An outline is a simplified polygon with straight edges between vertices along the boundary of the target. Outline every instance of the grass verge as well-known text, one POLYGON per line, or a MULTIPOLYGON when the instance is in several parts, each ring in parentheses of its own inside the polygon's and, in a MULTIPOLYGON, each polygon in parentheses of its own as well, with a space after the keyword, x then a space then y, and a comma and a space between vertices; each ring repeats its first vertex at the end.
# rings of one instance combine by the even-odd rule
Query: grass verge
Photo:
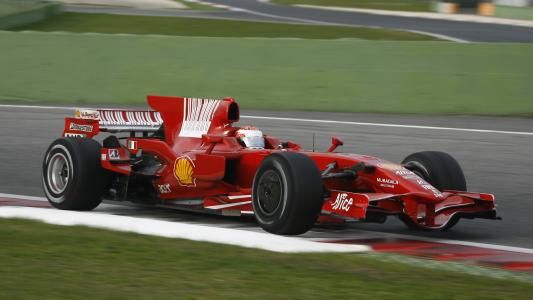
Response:
POLYGON ((3 16, 12 14, 24 11, 28 9, 27 7, 23 6, 11 5, 13 4, 0 3, 0 16, 3 16))
POLYGON ((503 6, 497 5, 495 11, 495 17, 512 19, 527 20, 533 21, 533 7, 523 7, 503 6))
POLYGON ((436 114, 506 115, 521 116, 533 115, 533 44, 465 44, 438 42, 382 42, 351 40, 293 40, 289 39, 178 37, 135 36, 0 32, 0 66, 0 99, 38 99, 39 101, 87 105, 110 104, 144 104, 146 94, 207 97, 234 96, 244 109, 261 109, 436 114))
POLYGON ((230 246, 173 239, 169 239, 80 227, 65 227, 20 220, 0 219, 0 297, 4 299, 85 299, 89 298, 104 299, 293 299, 373 299, 380 298, 411 299, 528 299, 533 292, 533 285, 513 281, 466 275, 460 273, 425 269, 397 263, 386 263, 363 254, 281 254, 230 246))
POLYGON ((0 30, 3 30, 14 27, 21 26, 41 21, 53 15, 55 15, 61 12, 62 8, 61 4, 46 1, 32 0, 22 0, 18 1, 12 0, 3 0, 0 4, 0 30))
POLYGON ((404 31, 358 27, 330 26, 286 24, 278 23, 189 18, 136 16, 123 15, 64 13, 41 22, 10 29, 15 31, 22 30, 82 32, 109 33, 152 34, 183 36, 235 37, 285 37, 315 39, 357 38, 373 40, 410 40, 414 41, 437 40, 432 37, 404 31))
POLYGON ((432 4, 432 0, 271 0, 273 3, 290 5, 303 4, 321 6, 341 7, 373 9, 405 11, 420 11, 424 12, 431 11, 432 4))
POLYGON ((36 0, 2 0, 0 3, 0 17, 2 16, 9 15, 26 11, 33 9, 37 7, 40 7, 46 4, 44 1, 36 0))

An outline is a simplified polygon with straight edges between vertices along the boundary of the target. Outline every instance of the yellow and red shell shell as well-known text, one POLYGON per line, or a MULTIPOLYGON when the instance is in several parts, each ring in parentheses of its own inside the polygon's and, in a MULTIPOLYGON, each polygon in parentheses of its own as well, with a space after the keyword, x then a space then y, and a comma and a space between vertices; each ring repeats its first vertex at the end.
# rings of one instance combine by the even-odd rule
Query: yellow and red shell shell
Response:
POLYGON ((186 156, 182 156, 177 158, 175 162, 174 169, 174 174, 177 179, 181 185, 190 186, 195 186, 195 180, 193 176, 194 172, 194 164, 190 158, 186 156))

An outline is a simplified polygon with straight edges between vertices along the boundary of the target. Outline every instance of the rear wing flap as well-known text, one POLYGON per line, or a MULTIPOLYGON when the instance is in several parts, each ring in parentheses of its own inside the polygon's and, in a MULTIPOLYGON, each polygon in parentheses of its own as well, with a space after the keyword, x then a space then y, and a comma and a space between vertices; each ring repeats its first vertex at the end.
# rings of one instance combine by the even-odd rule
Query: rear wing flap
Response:
POLYGON ((91 138, 100 132, 155 132, 161 127, 163 121, 159 112, 150 110, 130 110, 108 109, 98 109, 94 110, 88 109, 78 109, 75 113, 75 117, 69 117, 65 118, 64 137, 86 137, 91 138))

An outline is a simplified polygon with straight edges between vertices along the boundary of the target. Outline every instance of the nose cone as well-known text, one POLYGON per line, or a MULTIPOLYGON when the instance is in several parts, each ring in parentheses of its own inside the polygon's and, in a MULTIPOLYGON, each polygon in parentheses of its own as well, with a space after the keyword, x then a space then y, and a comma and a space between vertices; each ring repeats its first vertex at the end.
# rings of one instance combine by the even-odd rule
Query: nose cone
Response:
POLYGON ((378 188, 385 192, 397 194, 403 194, 412 193, 421 196, 427 200, 440 201, 444 199, 444 195, 437 189, 417 174, 403 167, 402 165, 390 163, 381 163, 377 165, 376 176, 376 181, 375 183, 378 188))

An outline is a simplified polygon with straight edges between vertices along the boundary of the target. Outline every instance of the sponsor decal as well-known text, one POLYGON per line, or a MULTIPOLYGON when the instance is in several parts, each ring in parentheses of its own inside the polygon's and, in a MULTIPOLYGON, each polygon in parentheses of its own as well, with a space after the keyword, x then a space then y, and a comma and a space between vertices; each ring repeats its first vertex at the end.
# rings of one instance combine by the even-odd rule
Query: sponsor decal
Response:
POLYGON ((400 176, 405 179, 412 180, 412 179, 416 179, 420 178, 413 172, 404 168, 403 169, 395 171, 395 174, 400 176))
POLYGON ((395 171, 397 170, 401 170, 404 168, 401 165, 392 163, 378 163, 377 166, 379 168, 381 168, 395 171))
POLYGON ((99 119, 99 112, 95 110, 78 109, 75 113, 76 118, 86 119, 97 120, 99 119))
POLYGON ((396 180, 391 179, 387 178, 376 178, 377 182, 380 183, 380 186, 390 188, 395 188, 397 184, 398 186, 398 181, 396 180))
POLYGON ((184 98, 183 119, 179 136, 184 137, 200 137, 208 132, 215 112, 220 103, 220 100, 205 99, 197 98, 184 98))
POLYGON ((71 133, 65 133, 64 136, 67 137, 74 137, 83 138, 87 136, 85 134, 71 133))
POLYGON ((69 129, 72 130, 78 131, 91 132, 93 131, 93 126, 91 125, 82 125, 74 123, 70 123, 69 129))
POLYGON ((397 170, 396 169, 395 174, 400 176, 405 179, 413 181, 417 181, 415 182, 424 189, 429 191, 433 193, 435 197, 439 198, 443 198, 444 197, 442 193, 430 184, 428 183, 413 172, 404 168, 400 169, 402 170, 397 170))
POLYGON ((421 179, 418 179, 417 182, 421 187, 433 193, 435 197, 439 198, 443 198, 444 197, 442 193, 434 187, 425 181, 421 179))
POLYGON ((174 174, 180 185, 185 186, 195 186, 195 178, 193 177, 194 169, 194 164, 191 159, 187 156, 182 156, 177 158, 174 165, 174 174))
POLYGON ((171 193, 171 191, 170 184, 160 184, 162 185, 158 185, 158 189, 160 194, 164 194, 171 193))
POLYGON ((103 161, 107 160, 107 155, 105 154, 101 154, 101 160, 103 161))
POLYGON ((118 149, 108 149, 108 155, 110 160, 115 160, 120 159, 120 154, 118 149))
POLYGON ((332 208, 334 210, 342 210, 347 212, 353 204, 353 198, 349 198, 347 193, 339 193, 336 198, 335 202, 333 203, 332 208))
POLYGON ((128 149, 133 150, 137 150, 138 148, 138 143, 137 141, 129 140, 128 141, 128 149))

